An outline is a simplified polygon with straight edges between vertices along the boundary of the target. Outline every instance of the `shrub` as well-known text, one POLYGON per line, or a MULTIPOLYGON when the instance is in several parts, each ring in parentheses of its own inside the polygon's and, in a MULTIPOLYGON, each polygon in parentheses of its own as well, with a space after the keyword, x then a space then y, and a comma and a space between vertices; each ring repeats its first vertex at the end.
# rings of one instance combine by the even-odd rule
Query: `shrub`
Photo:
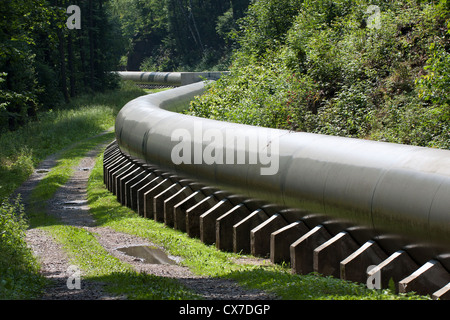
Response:
POLYGON ((284 0, 281 9, 271 1, 253 3, 250 7, 248 17, 244 19, 238 41, 243 46, 234 55, 230 76, 212 85, 207 93, 192 103, 192 114, 227 121, 285 129, 372 139, 448 149, 450 144, 449 130, 450 116, 449 99, 450 69, 449 40, 450 10, 447 0, 426 3, 422 1, 334 1, 326 0, 301 2, 284 0), (374 13, 369 10, 370 5, 376 5, 379 10, 378 27, 369 23, 374 13))
POLYGON ((25 232, 27 225, 25 220, 23 207, 20 203, 20 197, 13 202, 5 201, 1 204, 0 211, 0 272, 1 276, 0 283, 0 299, 26 299, 35 296, 40 293, 45 282, 39 272, 39 268, 30 248, 27 245, 25 241, 25 232))

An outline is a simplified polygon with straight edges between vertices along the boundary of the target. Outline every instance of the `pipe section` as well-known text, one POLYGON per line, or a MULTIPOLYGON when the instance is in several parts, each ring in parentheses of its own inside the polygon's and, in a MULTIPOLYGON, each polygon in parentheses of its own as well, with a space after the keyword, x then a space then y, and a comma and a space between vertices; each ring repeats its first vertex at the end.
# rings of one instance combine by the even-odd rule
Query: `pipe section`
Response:
POLYGON ((202 81, 202 79, 215 80, 219 79, 223 74, 228 74, 228 71, 218 72, 154 72, 122 71, 117 72, 117 73, 121 79, 126 80, 133 81, 137 83, 144 84, 149 83, 154 85, 183 86, 189 84, 202 81))
POLYGON ((180 175, 201 180, 213 186, 250 197, 294 208, 300 208, 364 225, 378 232, 390 232, 400 234, 413 239, 450 247, 450 151, 348 138, 257 127, 198 118, 176 113, 187 108, 190 100, 204 91, 205 82, 199 82, 138 98, 127 103, 117 116, 115 129, 118 144, 122 152, 132 157, 156 165, 180 175))

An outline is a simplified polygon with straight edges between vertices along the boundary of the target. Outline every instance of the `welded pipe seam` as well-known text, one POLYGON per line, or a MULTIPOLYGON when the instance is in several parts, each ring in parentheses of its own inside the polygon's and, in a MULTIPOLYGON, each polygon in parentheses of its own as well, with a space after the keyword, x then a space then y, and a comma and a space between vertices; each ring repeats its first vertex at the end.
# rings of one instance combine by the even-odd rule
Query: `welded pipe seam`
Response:
POLYGON ((137 98, 127 103, 116 118, 116 138, 121 151, 130 156, 172 171, 179 175, 202 180, 211 185, 253 198, 262 199, 272 203, 318 212, 367 226, 379 232, 393 232, 417 239, 450 247, 450 151, 375 141, 257 127, 194 117, 177 113, 187 108, 192 98, 203 93, 205 86, 204 81, 137 98), (192 152, 190 164, 174 164, 172 152, 182 141, 190 143, 193 151, 202 151, 211 146, 225 157, 233 152, 236 156, 242 151, 247 162, 240 164, 195 164, 196 152, 192 152), (272 175, 261 175, 262 169, 267 168, 267 163, 249 163, 249 159, 255 157, 259 151, 237 143, 243 135, 249 141, 266 141, 267 145, 278 143, 278 150, 272 147, 273 159, 278 158, 278 170, 272 175), (205 137, 206 132, 221 133, 225 138, 222 145, 205 137), (185 134, 179 140, 172 138, 176 129, 185 134))

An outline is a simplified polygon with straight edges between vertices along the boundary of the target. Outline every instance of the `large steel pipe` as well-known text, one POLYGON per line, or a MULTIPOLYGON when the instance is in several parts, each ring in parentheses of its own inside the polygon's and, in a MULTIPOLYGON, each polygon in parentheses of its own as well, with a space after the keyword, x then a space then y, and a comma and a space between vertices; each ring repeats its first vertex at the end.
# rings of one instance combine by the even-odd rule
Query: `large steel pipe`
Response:
POLYGON ((131 81, 142 84, 162 85, 169 86, 182 86, 196 82, 202 81, 202 79, 215 80, 219 79, 223 74, 227 74, 227 71, 223 72, 218 71, 216 72, 151 72, 129 71, 119 71, 117 73, 121 79, 131 81))
POLYGON ((120 112, 116 121, 116 134, 118 145, 123 153, 174 172, 178 175, 202 180, 211 185, 250 197, 295 208, 300 208, 364 225, 378 232, 392 232, 423 241, 450 247, 450 151, 348 138, 264 128, 203 119, 176 113, 188 107, 190 99, 203 92, 205 83, 199 82, 170 90, 140 97, 129 102, 120 112))

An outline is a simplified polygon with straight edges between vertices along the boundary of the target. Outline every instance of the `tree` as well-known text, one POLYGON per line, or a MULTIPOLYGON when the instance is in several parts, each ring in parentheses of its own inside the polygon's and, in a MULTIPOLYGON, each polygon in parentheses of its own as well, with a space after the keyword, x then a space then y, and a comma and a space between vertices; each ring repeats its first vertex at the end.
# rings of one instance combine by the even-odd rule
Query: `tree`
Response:
POLYGON ((103 90, 114 85, 114 81, 110 71, 116 70, 119 58, 114 32, 118 32, 117 28, 111 28, 104 4, 105 0, 93 1, 69 0, 2 0, 0 11, 0 132, 6 130, 13 130, 35 116, 38 110, 45 110, 56 107, 63 101, 67 101, 77 94, 89 91, 103 90), (81 29, 68 29, 66 23, 68 16, 65 11, 69 5, 78 5, 81 9, 81 29))

